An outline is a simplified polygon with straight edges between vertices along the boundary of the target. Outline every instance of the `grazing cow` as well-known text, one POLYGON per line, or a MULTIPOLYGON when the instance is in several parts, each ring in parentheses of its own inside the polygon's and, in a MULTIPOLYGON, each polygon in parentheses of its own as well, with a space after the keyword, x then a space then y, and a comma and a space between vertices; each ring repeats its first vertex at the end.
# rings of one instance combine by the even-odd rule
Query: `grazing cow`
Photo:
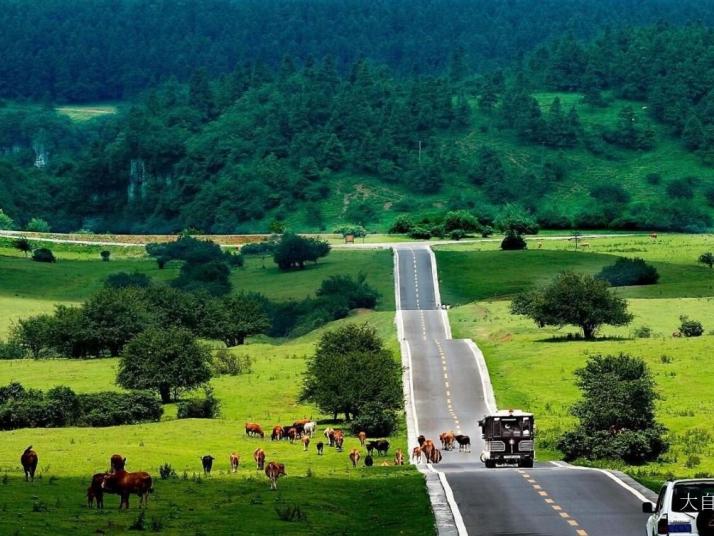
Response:
POLYGON ((336 449, 341 452, 343 450, 344 434, 341 430, 335 430, 334 435, 334 441, 336 449))
POLYGON ((294 421, 293 426, 297 427, 299 426, 303 426, 312 421, 310 420, 312 419, 303 418, 305 419, 302 419, 294 421))
POLYGON ((277 490, 277 481, 280 476, 287 476, 285 469, 285 465, 280 463, 270 461, 265 470, 266 476, 270 479, 271 485, 271 490, 277 490))
POLYGON ((421 449, 428 463, 430 461, 432 453, 435 448, 434 444, 433 444, 432 440, 425 440, 421 449))
POLYGON ((679 338, 683 337, 682 336, 682 333, 680 331, 676 331, 672 333, 672 337, 679 338))
POLYGON ((305 423, 303 426, 303 430, 304 434, 308 435, 311 437, 316 431, 317 423, 313 421, 312 421, 305 423))
POLYGON ((134 472, 130 473, 124 470, 111 473, 105 474, 102 483, 102 489, 107 492, 114 493, 120 495, 120 509, 124 508, 129 509, 129 495, 134 494, 140 497, 140 507, 146 507, 148 504, 148 495, 153 492, 152 476, 145 472, 134 472))
POLYGON ((435 464, 439 463, 442 459, 442 455, 440 450, 436 448, 435 447, 432 451, 430 458, 431 463, 435 464))
POLYGON ((298 435, 297 429, 295 427, 291 427, 287 432, 287 437, 288 437, 291 444, 293 444, 298 435))
POLYGON ((36 452, 32 449, 32 446, 28 446, 23 453, 20 460, 24 471, 26 482, 30 479, 34 482, 34 477, 38 463, 38 456, 36 452))
POLYGON ((588 248, 590 247, 590 243, 584 242, 583 241, 580 245, 581 248, 588 248))
POLYGON ((471 452, 471 448, 470 437, 466 435, 459 434, 454 437, 459 446, 459 451, 467 452, 471 452))
POLYGON ((264 433, 260 425, 256 423, 252 423, 248 422, 249 423, 245 423, 245 431, 246 435, 254 437, 259 436, 260 438, 264 438, 264 433))
POLYGON ((419 435, 417 439, 420 448, 423 447, 424 443, 425 443, 426 439, 424 435, 419 435))
POLYGON ((412 450, 412 459, 417 461, 415 462, 417 463, 421 463, 422 452, 420 447, 419 446, 415 446, 412 450))
POLYGON ((316 444, 317 454, 319 455, 323 455, 324 445, 325 444, 321 441, 316 444))
POLYGON ((648 236, 653 239, 656 240, 658 237, 657 233, 652 233, 648 236))
POLYGON ((307 452, 310 442, 310 437, 308 436, 303 436, 301 440, 304 447, 304 451, 307 452))
POLYGON ((295 429, 297 439, 298 438, 301 438, 304 433, 304 425, 300 423, 294 423, 291 427, 295 429))
POLYGON ((371 455, 376 448, 377 446, 377 441, 375 440, 369 440, 371 441, 367 442, 366 448, 369 455, 371 455))
POLYGON ((388 441, 386 440, 379 440, 377 441, 376 442, 376 448, 378 455, 386 455, 388 451, 390 445, 388 441))
POLYGON ((88 508, 92 509, 95 501, 98 509, 103 509, 104 505, 103 499, 104 491, 102 485, 105 475, 111 473, 98 473, 93 475, 92 480, 87 490, 87 494, 88 508))
POLYGON ((282 429, 282 434, 280 439, 289 439, 288 432, 291 428, 294 428, 292 424, 290 425, 285 425, 281 427, 282 429))
POLYGON ((368 454, 365 458, 364 462, 366 467, 372 467, 374 462, 372 456, 368 454))
POLYGON ((110 472, 121 471, 125 469, 126 461, 126 457, 122 457, 122 456, 118 454, 113 454, 110 459, 110 472))
POLYGON ((329 427, 324 430, 323 434, 324 436, 328 442, 329 446, 334 446, 334 429, 329 427))
POLYGON ((439 434, 439 438, 441 445, 442 449, 445 448, 445 440, 446 432, 443 432, 439 434))
POLYGON ((256 466, 258 470, 262 470, 264 468, 265 462, 265 451, 261 448, 259 448, 254 451, 253 457, 255 462, 256 462, 256 466))
POLYGON ((284 432, 283 428, 279 425, 275 425, 277 426, 274 426, 271 435, 271 440, 279 440, 283 438, 284 432))
POLYGON ((404 458, 402 449, 397 449, 395 453, 395 457, 394 462, 395 460, 395 465, 403 465, 404 463, 404 458))
POLYGON ((236 473, 238 469, 240 460, 240 457, 238 453, 235 452, 231 452, 229 460, 230 460, 230 464, 231 472, 236 473))
POLYGON ((364 447, 367 435, 366 434, 364 431, 360 431, 358 434, 358 436, 361 446, 364 447))
POLYGON ((212 469, 212 465, 213 461, 215 458, 210 455, 206 455, 202 457, 201 456, 201 460, 203 469, 205 475, 210 475, 212 469))
POLYGON ((349 458, 352 463, 353 467, 355 467, 356 469, 357 464, 361 457, 358 449, 354 448, 350 450, 349 457, 349 458))

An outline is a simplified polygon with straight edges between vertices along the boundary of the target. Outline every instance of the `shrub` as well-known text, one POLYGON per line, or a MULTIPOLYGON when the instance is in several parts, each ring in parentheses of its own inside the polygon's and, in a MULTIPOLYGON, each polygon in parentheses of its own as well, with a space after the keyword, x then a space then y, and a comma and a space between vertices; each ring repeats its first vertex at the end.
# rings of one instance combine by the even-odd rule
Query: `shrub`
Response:
POLYGON ((178 478, 176 471, 172 467, 169 463, 165 463, 159 467, 159 471, 160 477, 163 480, 173 479, 178 478))
POLYGON ((483 238, 487 238, 493 235, 494 231, 493 227, 489 225, 483 225, 481 231, 481 235, 483 238))
POLYGON ((234 376, 242 374, 246 374, 252 372, 252 358, 248 355, 236 355, 224 348, 220 348, 214 355, 212 362, 212 367, 215 375, 227 375, 234 376))
POLYGON ((698 337, 704 334, 704 329, 701 322, 694 320, 690 320, 687 316, 683 315, 679 317, 680 323, 679 331, 683 336, 688 337, 698 337))
POLYGON ((44 248, 37 248, 33 253, 32 260, 38 262, 53 263, 57 261, 51 250, 44 248))
POLYGON ((48 223, 44 219, 38 218, 32 218, 28 223, 25 230, 32 232, 39 232, 46 233, 50 232, 50 227, 48 223))
POLYGON ((410 233, 414 225, 408 217, 403 215, 396 218, 390 227, 388 231, 389 234, 406 234, 410 233))
POLYGON ((9 216, 0 208, 0 230, 11 230, 15 228, 15 224, 13 219, 9 216))
POLYGON ((78 395, 82 415, 79 420, 79 425, 88 426, 112 426, 150 421, 151 422, 159 421, 163 413, 163 409, 159 401, 154 394, 148 391, 133 391, 128 393, 103 392, 78 395))
POLYGON ((414 226, 409 232, 409 237, 413 239, 422 240, 429 240, 431 237, 431 231, 427 228, 423 226, 414 226))
POLYGON ((108 250, 104 250, 100 252, 100 255, 103 262, 109 262, 111 254, 112 253, 108 250))
POLYGON ((391 435, 396 428, 397 422, 395 411, 384 409, 380 404, 372 402, 365 403, 360 413, 351 424, 351 429, 355 434, 361 431, 366 432, 369 437, 383 437, 391 435))
POLYGON ((6 341, 0 341, 0 359, 21 359, 27 357, 27 352, 16 338, 11 338, 6 341))
POLYGON ((446 232, 450 232, 457 229, 467 232, 476 232, 480 230, 481 226, 475 216, 464 210, 460 210, 456 211, 451 211, 447 213, 444 219, 444 227, 446 232))
POLYGON ((431 237, 438 238, 444 238, 445 234, 444 226, 442 225, 435 225, 431 227, 430 232, 431 237))
POLYGON ((241 247, 240 251, 242 255, 272 255, 276 246, 276 242, 272 240, 265 240, 267 241, 255 242, 249 243, 242 246, 241 247))
POLYGON ((610 286, 648 285, 657 283, 659 276, 656 268, 639 258, 618 258, 614 264, 603 268, 596 278, 610 282, 610 286))
POLYGON ((188 418, 214 418, 219 416, 220 412, 220 401, 215 398, 212 387, 208 386, 204 388, 205 398, 196 398, 180 401, 177 405, 177 418, 181 419, 188 418))
POLYGON ((453 240, 458 240, 456 241, 463 239, 466 235, 465 231, 462 229, 452 229, 449 234, 449 238, 453 240))
POLYGON ((525 250, 527 246, 526 240, 521 236, 522 235, 509 233, 503 239, 500 246, 502 250, 525 250))
POLYGON ((646 326, 641 326, 636 328, 635 328, 633 333, 636 338, 650 338, 652 335, 652 330, 650 327, 646 326))
POLYGON ((105 288, 111 288, 116 289, 132 287, 137 288, 147 288, 151 286, 151 278, 144 273, 136 272, 131 273, 125 272, 117 272, 106 277, 104 284, 105 288))

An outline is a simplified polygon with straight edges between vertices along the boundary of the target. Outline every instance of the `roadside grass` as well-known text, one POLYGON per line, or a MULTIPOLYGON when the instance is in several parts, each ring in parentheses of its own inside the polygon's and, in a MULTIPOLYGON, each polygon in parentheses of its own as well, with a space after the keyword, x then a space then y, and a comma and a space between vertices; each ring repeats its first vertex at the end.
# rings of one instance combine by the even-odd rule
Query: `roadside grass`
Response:
MULTIPOLYGON (((176 277, 179 269, 179 262, 171 262, 161 271, 154 260, 147 257, 122 257, 118 255, 108 262, 102 262, 97 255, 88 257, 81 253, 70 252, 67 259, 62 252, 56 251, 58 262, 54 264, 33 262, 17 251, 6 254, 0 251, 0 338, 4 337, 12 321, 29 315, 52 311, 56 303, 79 303, 101 287, 105 278, 112 273, 123 271, 144 273, 158 282, 164 282, 176 277)), ((391 253, 386 250, 356 250, 348 251, 336 250, 316 264, 307 265, 304 270, 281 272, 274 264, 271 258, 247 257, 243 268, 233 270, 231 277, 234 291, 253 291, 262 293, 271 299, 281 301, 304 298, 309 295, 313 295, 323 280, 332 275, 343 274, 356 275, 361 272, 368 274, 367 281, 381 293, 379 310, 394 310, 394 295, 392 285, 393 263, 391 253)))
MULTIPOLYGON (((306 416, 322 421, 318 428, 320 434, 328 417, 313 407, 296 401, 306 360, 321 332, 343 322, 368 322, 374 325, 393 350, 397 347, 392 312, 365 313, 334 323, 306 336, 288 341, 257 339, 230 351, 253 357, 253 373, 213 379, 216 396, 223 402, 221 419, 204 420, 175 420, 172 404, 161 423, 102 428, 25 429, 1 433, 0 450, 0 484, 0 512, 13 511, 13 516, 0 516, 0 533, 10 534, 21 525, 23 534, 66 534, 123 533, 136 518, 138 511, 134 497, 129 514, 115 511, 119 498, 107 495, 104 513, 86 509, 84 495, 91 474, 106 469, 110 455, 118 451, 128 458, 128 470, 147 470, 154 476, 156 491, 151 497, 146 517, 148 531, 153 520, 162 526, 161 533, 174 534, 294 533, 309 534, 328 531, 352 534, 364 532, 365 526, 384 534, 434 533, 433 520, 423 478, 412 466, 394 467, 391 456, 376 459, 375 467, 352 469, 347 454, 351 448, 359 448, 359 441, 348 433, 343 454, 326 447, 324 456, 316 456, 315 445, 322 437, 315 437, 306 453, 301 445, 245 437, 243 430, 245 420, 260 422, 265 428, 306 416), (278 492, 270 492, 267 478, 252 464, 252 451, 260 446, 266 450, 267 459, 286 463, 287 478, 280 480, 278 492), (40 479, 31 485, 22 481, 18 455, 31 443, 38 452, 40 479), (275 509, 297 504, 308 519, 291 523, 280 520, 275 509), (199 458, 207 453, 216 457, 212 477, 203 477, 199 458), (178 474, 178 479, 159 480, 158 466, 169 462, 178 474), (235 450, 241 455, 241 467, 236 475, 228 473, 228 455, 235 450), (390 467, 381 467, 388 460, 390 467)), ((81 392, 114 389, 116 359, 88 361, 52 360, 0 361, 0 385, 16 378, 28 387, 45 388, 63 383, 81 392)), ((395 448, 407 449, 404 419, 397 434, 390 438, 392 454, 395 448)))
POLYGON ((589 354, 628 353, 645 358, 653 373, 661 398, 657 405, 657 417, 669 430, 672 448, 659 462, 636 468, 603 461, 602 465, 623 469, 652 486, 664 478, 714 474, 714 396, 714 380, 708 372, 708 358, 714 350, 714 277, 709 269, 696 263, 696 255, 711 244, 711 235, 668 235, 657 240, 637 237, 605 238, 593 241, 589 252, 564 251, 569 245, 565 241, 544 242, 543 249, 517 253, 494 251, 457 251, 450 247, 438 250, 437 257, 444 301, 448 303, 470 303, 455 307, 449 313, 455 337, 473 338, 484 352, 500 408, 524 408, 537 414, 539 428, 539 458, 544 460, 561 458, 554 446, 558 437, 576 422, 568 410, 580 395, 575 383, 574 370, 584 365, 589 354), (616 290, 628 298, 629 307, 635 318, 629 327, 603 327, 599 340, 589 341, 568 339, 567 335, 578 333, 575 327, 538 329, 530 319, 510 314, 508 296, 544 283, 559 271, 569 269, 593 273, 614 260, 614 255, 629 255, 633 253, 655 263, 661 275, 660 284, 644 287, 626 287, 616 290), (703 322, 707 334, 698 338, 676 338, 671 335, 679 327, 679 316, 683 314, 703 322), (652 338, 634 338, 635 328, 650 327, 652 338))

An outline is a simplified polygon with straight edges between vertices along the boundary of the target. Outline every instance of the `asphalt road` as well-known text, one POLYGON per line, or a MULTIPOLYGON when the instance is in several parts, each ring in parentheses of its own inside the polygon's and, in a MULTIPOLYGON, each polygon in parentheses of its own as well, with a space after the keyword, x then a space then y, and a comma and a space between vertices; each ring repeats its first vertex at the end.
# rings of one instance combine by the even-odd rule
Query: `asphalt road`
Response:
POLYGON ((427 247, 395 246, 398 275, 398 297, 405 341, 409 352, 417 433, 433 439, 438 446, 438 433, 449 430, 471 436, 472 453, 444 452, 444 461, 433 468, 443 472, 452 491, 468 535, 622 536, 643 535, 647 515, 641 513, 641 499, 603 472, 537 462, 533 469, 502 467, 487 470, 479 460, 482 444, 476 422, 489 411, 476 358, 467 341, 451 339, 446 316, 438 307, 432 272, 432 257, 427 247))

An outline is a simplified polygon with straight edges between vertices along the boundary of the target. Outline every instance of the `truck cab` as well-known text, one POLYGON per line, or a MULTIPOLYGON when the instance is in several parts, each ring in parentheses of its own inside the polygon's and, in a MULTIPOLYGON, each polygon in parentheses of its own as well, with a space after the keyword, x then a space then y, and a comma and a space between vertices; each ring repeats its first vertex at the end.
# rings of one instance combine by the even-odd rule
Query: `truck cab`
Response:
POLYGON ((520 410, 504 410, 486 416, 478 422, 484 440, 484 449, 481 455, 481 460, 487 468, 493 468, 499 465, 516 465, 520 467, 533 467, 535 455, 534 443, 535 437, 535 424, 533 414, 524 412, 520 410))

